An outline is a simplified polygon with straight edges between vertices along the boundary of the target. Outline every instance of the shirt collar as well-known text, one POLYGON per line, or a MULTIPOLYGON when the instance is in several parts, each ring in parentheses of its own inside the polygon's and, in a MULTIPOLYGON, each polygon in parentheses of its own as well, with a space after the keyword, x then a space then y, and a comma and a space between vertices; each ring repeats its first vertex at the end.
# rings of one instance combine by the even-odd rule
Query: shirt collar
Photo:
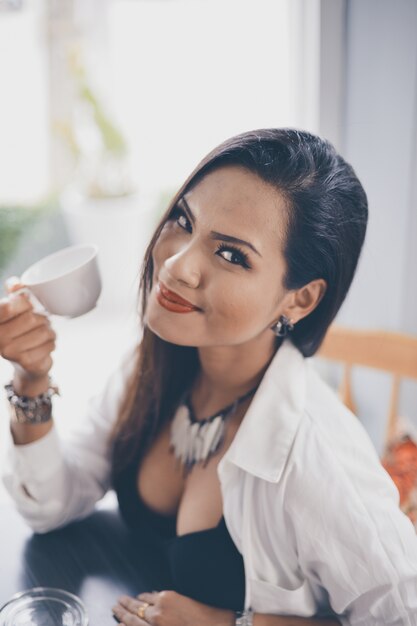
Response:
POLYGON ((290 340, 286 339, 278 350, 265 373, 240 426, 223 460, 233 463, 249 473, 271 482, 278 482, 284 467, 304 409, 306 384, 306 364, 303 356, 290 340))

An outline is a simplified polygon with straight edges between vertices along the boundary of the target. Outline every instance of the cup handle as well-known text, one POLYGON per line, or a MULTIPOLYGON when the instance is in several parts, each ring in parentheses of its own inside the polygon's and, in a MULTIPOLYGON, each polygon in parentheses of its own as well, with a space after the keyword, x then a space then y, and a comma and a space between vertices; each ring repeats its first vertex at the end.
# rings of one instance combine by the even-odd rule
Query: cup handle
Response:
POLYGON ((28 287, 24 286, 9 293, 8 296, 9 299, 13 299, 19 295, 23 293, 27 294, 32 305, 35 313, 49 317, 50 313, 46 309, 31 291, 28 287))

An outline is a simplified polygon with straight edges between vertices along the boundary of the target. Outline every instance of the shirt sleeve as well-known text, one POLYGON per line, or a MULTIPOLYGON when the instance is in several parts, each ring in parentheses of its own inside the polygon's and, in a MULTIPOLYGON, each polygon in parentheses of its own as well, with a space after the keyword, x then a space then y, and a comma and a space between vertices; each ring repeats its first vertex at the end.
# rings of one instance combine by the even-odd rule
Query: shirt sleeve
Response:
POLYGON ((128 378, 133 369, 136 351, 130 348, 124 355, 118 368, 109 377, 100 393, 92 397, 88 404, 85 417, 77 428, 64 440, 60 439, 55 426, 42 438, 32 443, 24 445, 14 445, 10 430, 6 460, 2 474, 4 485, 14 501, 18 510, 28 524, 35 532, 44 533, 86 516, 93 511, 96 502, 103 497, 110 485, 111 465, 111 432, 116 421, 128 378))
POLYGON ((294 532, 301 570, 313 585, 323 588, 327 593, 331 607, 345 626, 417 626, 417 536, 411 522, 401 511, 398 505, 398 492, 373 451, 364 451, 344 462, 338 456, 336 451, 324 443, 320 434, 311 434, 308 444, 310 456, 314 461, 310 472, 292 472, 286 504, 294 532))

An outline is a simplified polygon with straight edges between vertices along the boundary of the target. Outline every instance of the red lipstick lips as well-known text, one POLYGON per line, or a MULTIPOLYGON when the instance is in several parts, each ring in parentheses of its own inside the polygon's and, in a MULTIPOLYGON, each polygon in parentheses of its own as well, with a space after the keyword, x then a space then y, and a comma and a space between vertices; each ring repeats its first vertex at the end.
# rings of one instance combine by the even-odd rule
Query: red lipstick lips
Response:
POLYGON ((159 304, 169 311, 179 313, 184 313, 191 312, 199 310, 196 306, 186 300, 174 292, 170 291, 164 284, 159 281, 156 287, 156 296, 159 304))

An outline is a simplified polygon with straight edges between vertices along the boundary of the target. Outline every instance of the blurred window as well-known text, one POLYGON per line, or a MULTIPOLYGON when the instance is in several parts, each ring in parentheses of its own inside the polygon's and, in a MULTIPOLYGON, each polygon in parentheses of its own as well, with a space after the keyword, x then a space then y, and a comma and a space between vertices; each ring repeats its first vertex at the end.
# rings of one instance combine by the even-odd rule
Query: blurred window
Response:
POLYGON ((0 13, 0 78, 1 82, 0 111, 0 168, 1 174, 0 203, 34 202, 49 191, 48 151, 49 147, 48 90, 46 51, 43 23, 44 2, 40 0, 26 0, 19 9, 21 2, 3 3, 0 13))
POLYGON ((139 189, 176 188, 188 175, 203 156, 221 141, 237 133, 262 127, 296 125, 294 99, 292 26, 289 0, 113 0, 110 4, 108 24, 109 34, 109 59, 111 70, 111 96, 118 120, 129 140, 133 170, 139 189))
MULTIPOLYGON (((61 5, 54 3, 54 14, 62 12, 61 23, 70 13, 68 6, 74 1, 74 22, 83 23, 84 44, 89 47, 90 75, 104 97, 104 104, 126 136, 130 150, 132 175, 140 191, 153 192, 177 187, 206 153, 221 141, 238 132, 268 126, 297 125, 295 99, 297 73, 294 62, 296 33, 291 13, 291 0, 100 0, 65 0, 61 5)), ((0 67, 1 89, 0 116, 0 168, 2 172, 0 203, 30 203, 47 194, 53 186, 56 164, 51 162, 50 130, 56 109, 57 92, 68 89, 63 78, 61 84, 48 78, 48 28, 45 17, 48 0, 26 0, 22 3, 12 3, 15 10, 0 11, 0 67)))

